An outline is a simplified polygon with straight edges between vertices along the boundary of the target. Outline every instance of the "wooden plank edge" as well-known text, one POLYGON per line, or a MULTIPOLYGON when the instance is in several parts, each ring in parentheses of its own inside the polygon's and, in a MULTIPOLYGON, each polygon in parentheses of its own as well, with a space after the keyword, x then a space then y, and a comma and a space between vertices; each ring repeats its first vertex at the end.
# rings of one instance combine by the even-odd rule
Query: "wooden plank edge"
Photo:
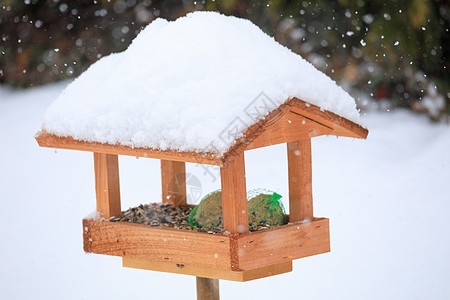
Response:
POLYGON ((71 150, 88 151, 109 154, 122 155, 169 160, 183 162, 198 163, 222 166, 223 164, 222 157, 214 153, 179 152, 175 151, 146 148, 133 148, 128 146, 120 145, 105 144, 94 142, 88 142, 74 139, 71 137, 60 137, 45 131, 40 131, 34 136, 40 147, 66 149, 71 150))
MULTIPOLYGON (((149 228, 150 230, 161 231, 168 231, 180 233, 185 233, 199 235, 217 236, 224 237, 228 237, 232 239, 237 239, 244 236, 249 235, 262 234, 265 232, 296 225, 304 223, 304 221, 290 223, 283 225, 262 230, 256 231, 240 234, 216 234, 212 235, 211 233, 195 231, 197 230, 180 229, 168 227, 156 226, 152 226, 144 224, 128 222, 119 222, 121 221, 112 222, 105 218, 83 218, 82 221, 83 227, 89 227, 91 222, 106 222, 111 223, 118 226, 125 226, 136 227, 149 228)), ((326 219, 328 218, 317 218, 315 217, 312 221, 326 219)), ((186 206, 194 207, 197 205, 189 204, 186 206)), ((287 220, 289 220, 289 214, 286 215, 287 220)))
MULTIPOLYGON (((128 227, 129 229, 134 228, 140 228, 152 231, 159 234, 163 233, 179 235, 186 235, 192 238, 199 235, 206 236, 219 240, 223 239, 228 240, 231 235, 217 234, 210 234, 206 232, 200 232, 193 230, 181 229, 168 227, 156 226, 152 226, 144 224, 135 223, 127 222, 112 222, 107 219, 103 218, 84 218, 82 220, 84 243, 91 243, 91 227, 101 227, 101 223, 108 223, 104 225, 109 225, 113 227, 128 227)), ((90 253, 94 253, 94 252, 85 250, 85 252, 90 253)), ((91 249, 88 246, 87 249, 91 249)))
MULTIPOLYGON (((271 231, 283 230, 285 228, 298 226, 302 224, 314 222, 324 220, 330 220, 327 218, 319 217, 313 217, 315 218, 309 221, 290 222, 287 224, 283 225, 262 230, 249 232, 240 234, 217 234, 213 235, 209 233, 203 232, 199 232, 194 230, 180 229, 168 227, 152 226, 144 224, 124 222, 112 222, 108 220, 103 218, 99 219, 90 219, 88 218, 82 219, 83 228, 85 233, 89 233, 89 227, 91 226, 90 222, 108 222, 114 224, 118 226, 123 226, 138 227, 147 228, 154 231, 169 231, 177 233, 181 233, 193 235, 204 235, 220 237, 225 237, 229 238, 232 243, 243 237, 250 236, 260 235, 265 233, 271 231)), ((286 215, 288 220, 289 216, 290 215, 286 215)), ((196 206, 192 205, 187 205, 190 206, 196 206)))
POLYGON ((224 235, 216 235, 172 228, 157 228, 142 224, 135 224, 123 222, 110 222, 106 220, 101 220, 83 219, 83 247, 85 252, 105 255, 149 259, 154 261, 196 265, 206 268, 220 269, 225 270, 231 270, 230 259, 230 250, 229 237, 224 235))
POLYGON ((236 143, 226 151, 222 158, 224 165, 235 156, 244 151, 256 138, 260 136, 267 126, 269 126, 274 123, 282 117, 289 109, 285 103, 273 111, 268 114, 265 118, 252 125, 247 129, 242 138, 236 141, 236 143))
POLYGON ((289 111, 291 111, 324 127, 333 129, 332 131, 325 135, 332 135, 366 139, 368 135, 368 130, 365 128, 349 120, 331 112, 323 110, 319 107, 294 97, 295 98, 290 98, 283 104, 268 114, 265 118, 250 126, 243 135, 241 139, 237 140, 235 144, 226 151, 222 157, 222 160, 224 164, 231 158, 241 152, 245 151, 248 145, 250 145, 261 133, 266 127, 271 125, 281 118, 285 114, 289 111))
POLYGON ((292 261, 285 262, 252 270, 242 271, 234 271, 218 270, 187 265, 174 264, 163 262, 154 262, 149 260, 139 259, 127 257, 123 257, 122 260, 123 267, 146 270, 195 276, 200 277, 218 279, 241 282, 244 282, 290 272, 292 271, 292 261))
POLYGON ((238 262, 240 270, 249 270, 258 267, 262 267, 302 258, 330 252, 330 242, 329 219, 325 218, 316 218, 312 221, 291 223, 286 225, 271 229, 244 234, 237 236, 234 242, 238 244, 238 251, 239 255, 238 262), (298 238, 288 242, 283 235, 290 234, 294 231, 299 230, 305 232, 306 229, 306 235, 301 238, 301 248, 303 241, 313 241, 313 249, 310 243, 305 250, 297 251, 291 249, 298 242, 298 238), (247 247, 255 241, 257 244, 263 241, 264 248, 254 249, 247 247), (287 253, 276 249, 281 242, 283 247, 291 248, 287 253), (317 235, 316 228, 321 228, 325 235, 321 234, 321 239, 317 235))
MULTIPOLYGON (((105 223, 112 224, 112 226, 138 227, 145 228, 153 231, 185 234, 192 235, 190 236, 199 235, 210 236, 219 238, 220 237, 225 237, 227 238, 231 235, 219 234, 212 234, 205 232, 200 232, 195 230, 181 229, 169 227, 157 226, 153 226, 145 224, 128 222, 115 221, 115 222, 110 221, 104 218, 82 218, 83 227, 95 225, 94 223, 99 223, 103 222, 105 223)), ((196 206, 194 205, 186 205, 189 206, 196 206)))
POLYGON ((243 271, 244 281, 249 281, 263 278, 282 274, 290 272, 292 272, 293 268, 293 266, 292 261, 289 261, 285 262, 260 268, 251 270, 243 271))
MULTIPOLYGON (((312 224, 315 222, 328 220, 326 221, 329 222, 329 218, 319 217, 315 217, 311 220, 306 220, 294 222, 289 222, 287 224, 261 230, 235 235, 233 237, 237 240, 244 237, 251 236, 255 236, 263 234, 270 231, 274 231, 286 229, 286 228, 298 226, 304 224, 312 224)), ((290 219, 288 219, 290 215, 286 214, 288 222, 289 220, 290 219)))
POLYGON ((323 110, 319 107, 294 97, 294 98, 289 99, 287 104, 290 106, 292 111, 316 122, 329 127, 333 128, 333 131, 329 134, 333 135, 357 138, 366 139, 368 135, 368 130, 360 125, 356 123, 329 111, 323 110))

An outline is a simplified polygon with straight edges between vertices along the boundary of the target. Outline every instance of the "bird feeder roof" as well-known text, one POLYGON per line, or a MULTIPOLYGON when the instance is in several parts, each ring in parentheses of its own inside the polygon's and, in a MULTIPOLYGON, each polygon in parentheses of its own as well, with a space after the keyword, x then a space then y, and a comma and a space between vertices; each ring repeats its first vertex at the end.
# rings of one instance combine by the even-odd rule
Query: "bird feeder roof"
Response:
POLYGON ((322 135, 331 135, 366 138, 368 132, 361 123, 354 99, 332 80, 298 55, 278 43, 249 21, 212 12, 195 12, 171 22, 161 19, 155 20, 141 32, 126 51, 102 58, 69 85, 47 111, 41 131, 36 138, 41 146, 159 158, 171 160, 222 165, 227 158, 240 151, 322 135))

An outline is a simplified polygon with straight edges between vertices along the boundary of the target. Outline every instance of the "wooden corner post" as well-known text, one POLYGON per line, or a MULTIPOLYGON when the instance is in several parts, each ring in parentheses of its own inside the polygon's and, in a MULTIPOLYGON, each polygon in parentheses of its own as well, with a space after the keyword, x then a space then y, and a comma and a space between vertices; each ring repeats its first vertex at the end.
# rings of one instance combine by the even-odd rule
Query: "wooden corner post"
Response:
POLYGON ((247 203, 246 187, 245 170, 244 153, 242 152, 229 159, 221 169, 222 204, 224 230, 233 234, 246 233, 249 231, 247 203))
POLYGON ((167 203, 173 206, 180 206, 187 205, 186 184, 185 163, 175 161, 161 160, 161 171, 162 193, 162 202, 167 203))
POLYGON ((119 216, 121 213, 120 194, 118 160, 118 155, 114 155, 94 152, 95 185, 96 189, 97 212, 99 213, 101 217, 108 218, 112 216, 119 216))
POLYGON ((289 209, 290 213, 289 220, 291 222, 295 222, 307 219, 313 219, 313 208, 312 185, 312 175, 311 152, 311 139, 301 140, 287 143, 288 164, 289 190, 289 209))

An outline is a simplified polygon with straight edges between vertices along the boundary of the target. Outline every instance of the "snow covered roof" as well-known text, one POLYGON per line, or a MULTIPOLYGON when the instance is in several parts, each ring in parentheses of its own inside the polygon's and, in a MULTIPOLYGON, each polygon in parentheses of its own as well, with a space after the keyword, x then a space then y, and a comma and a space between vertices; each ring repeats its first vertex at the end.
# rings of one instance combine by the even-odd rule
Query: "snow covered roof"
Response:
MULTIPOLYGON (((298 55, 278 43, 248 20, 225 16, 214 12, 195 12, 171 22, 161 19, 155 20, 138 35, 126 51, 102 58, 70 84, 46 112, 42 129, 45 134, 57 137, 66 137, 78 141, 169 151, 225 154, 251 127, 267 117, 269 113, 296 99, 305 108, 312 104, 318 114, 324 115, 328 112, 343 118, 347 125, 358 130, 363 130, 354 99, 332 80, 298 55)), ((342 134, 342 130, 331 130, 325 133, 365 138, 364 134, 342 134)))

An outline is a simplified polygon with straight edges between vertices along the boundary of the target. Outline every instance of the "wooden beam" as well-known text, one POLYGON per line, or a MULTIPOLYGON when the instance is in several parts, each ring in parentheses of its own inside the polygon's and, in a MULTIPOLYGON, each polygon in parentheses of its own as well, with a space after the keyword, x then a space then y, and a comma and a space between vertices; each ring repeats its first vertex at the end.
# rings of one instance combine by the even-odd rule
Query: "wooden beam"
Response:
MULTIPOLYGON (((226 163, 229 157, 233 157, 237 153, 247 150, 279 143, 289 142, 302 139, 305 137, 313 137, 321 135, 332 135, 367 139, 368 130, 357 124, 328 111, 326 111, 317 106, 311 104, 294 97, 289 99, 283 104, 268 114, 265 118, 250 126, 244 134, 223 156, 222 160, 226 163), (286 116, 292 116, 293 113, 302 118, 300 125, 296 121, 296 125, 291 128, 290 124, 286 124, 286 116), (305 135, 304 129, 309 130, 305 135), (265 131, 274 131, 272 133, 265 131)), ((293 121, 288 118, 287 121, 293 121)))
POLYGON ((173 206, 183 206, 187 205, 186 185, 185 162, 170 161, 166 160, 161 160, 161 170, 162 192, 162 203, 168 203, 173 206))
POLYGON ((152 149, 150 148, 134 148, 127 146, 106 144, 76 140, 70 137, 61 137, 42 131, 36 136, 36 140, 41 147, 55 148, 95 152, 108 154, 121 155, 127 155, 131 156, 162 159, 176 161, 198 163, 223 166, 222 157, 212 153, 180 152, 176 151, 152 149))
POLYGON ((221 168, 222 205, 224 230, 234 234, 241 234, 249 231, 246 189, 246 187, 244 153, 242 152, 235 155, 235 156, 226 162, 228 163, 221 168))
POLYGON ((219 289, 219 281, 218 279, 214 279, 201 277, 196 277, 197 296, 197 300, 220 300, 219 289))
POLYGON ((250 144, 246 146, 245 150, 254 149, 282 143, 291 142, 304 139, 309 139, 317 136, 329 134, 333 129, 290 111, 287 111, 275 122, 263 126, 259 135, 250 144))
POLYGON ((301 100, 297 98, 291 98, 287 103, 290 107, 291 111, 308 118, 333 129, 329 134, 331 135, 342 136, 357 138, 366 139, 368 135, 368 130, 365 128, 351 121, 331 112, 324 110, 317 106, 308 103, 301 100))
POLYGON ((311 144, 311 138, 287 143, 288 170, 289 186, 289 202, 290 222, 295 222, 313 218, 313 207, 312 184, 311 144))
POLYGON ((237 238, 239 258, 239 269, 245 271, 281 263, 304 257, 330 252, 329 219, 323 218, 307 222, 287 225, 267 230, 263 230, 238 236, 237 238))
POLYGON ((84 252, 101 254, 146 260, 150 260, 157 263, 162 262, 169 263, 175 265, 191 265, 201 268, 205 268, 221 270, 231 270, 231 260, 230 241, 228 236, 219 234, 211 234, 179 229, 158 227, 154 227, 142 224, 137 224, 122 222, 113 222, 89 219, 83 219, 83 232, 84 252))
POLYGON ((171 273, 187 275, 224 280, 243 282, 249 281, 290 272, 292 271, 292 261, 289 260, 285 262, 251 270, 241 271, 222 270, 210 268, 203 268, 196 265, 186 265, 163 262, 157 262, 147 259, 140 259, 128 257, 123 257, 123 267, 171 273))
POLYGON ((119 216, 121 213, 120 194, 118 160, 118 156, 114 155, 99 153, 94 153, 95 184, 96 191, 97 211, 101 217, 108 218, 112 216, 119 216))

